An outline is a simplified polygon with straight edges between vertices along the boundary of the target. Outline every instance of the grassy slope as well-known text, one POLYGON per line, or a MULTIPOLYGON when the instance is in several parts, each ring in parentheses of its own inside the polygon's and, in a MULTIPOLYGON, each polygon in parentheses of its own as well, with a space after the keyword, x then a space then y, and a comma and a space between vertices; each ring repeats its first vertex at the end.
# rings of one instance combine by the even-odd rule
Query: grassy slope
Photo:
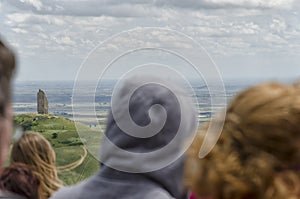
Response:
MULTIPOLYGON (((46 139, 50 141, 56 153, 57 159, 57 166, 63 166, 69 164, 79 159, 83 154, 83 150, 82 148, 83 144, 79 137, 75 127, 75 123, 69 119, 61 117, 48 114, 49 115, 27 114, 20 115, 16 115, 14 118, 16 124, 23 127, 27 131, 32 131, 41 133, 46 139)), ((73 184, 79 182, 95 173, 98 169, 98 162, 89 152, 82 164, 72 170, 60 172, 59 175, 60 179, 67 185, 73 184)), ((97 133, 85 125, 79 124, 80 128, 89 135, 93 135, 93 138, 97 133)))

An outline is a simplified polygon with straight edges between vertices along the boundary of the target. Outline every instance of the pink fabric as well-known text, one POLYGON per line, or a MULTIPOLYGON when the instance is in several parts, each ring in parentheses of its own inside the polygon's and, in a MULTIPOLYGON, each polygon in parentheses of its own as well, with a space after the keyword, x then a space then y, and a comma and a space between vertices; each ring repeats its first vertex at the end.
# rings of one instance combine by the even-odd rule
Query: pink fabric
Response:
POLYGON ((191 193, 189 197, 189 199, 196 199, 198 198, 194 195, 196 194, 191 193))
POLYGON ((197 197, 194 193, 190 193, 189 198, 190 199, 212 199, 209 197, 197 197))

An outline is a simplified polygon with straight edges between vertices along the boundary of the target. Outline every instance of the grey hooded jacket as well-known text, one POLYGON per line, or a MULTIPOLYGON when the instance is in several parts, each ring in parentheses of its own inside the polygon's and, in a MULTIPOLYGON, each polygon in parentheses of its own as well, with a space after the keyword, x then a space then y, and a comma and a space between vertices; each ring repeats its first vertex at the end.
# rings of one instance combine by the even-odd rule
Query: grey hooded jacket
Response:
POLYGON ((190 101, 184 101, 185 104, 180 104, 179 95, 184 98, 185 94, 181 91, 175 93, 168 88, 157 84, 148 84, 136 89, 132 96, 128 96, 131 88, 136 87, 140 82, 131 79, 124 83, 118 93, 114 96, 116 100, 114 105, 119 115, 114 115, 111 111, 107 120, 107 124, 105 134, 108 140, 124 150, 139 153, 147 153, 151 151, 159 150, 173 141, 171 140, 177 140, 174 147, 168 151, 160 153, 162 157, 153 158, 150 162, 146 159, 142 162, 134 158, 121 156, 109 145, 107 140, 102 140, 100 151, 101 166, 99 172, 85 181, 73 186, 62 188, 51 197, 51 199, 142 199, 155 199, 186 198, 186 194, 183 186, 183 166, 184 158, 181 146, 191 134, 196 125, 195 111, 190 101), (122 107, 126 107, 126 97, 130 97, 129 107, 128 110, 133 121, 140 126, 145 126, 152 122, 160 123, 163 118, 161 110, 152 110, 152 116, 149 116, 149 111, 151 107, 158 104, 163 107, 167 115, 164 125, 156 135, 146 138, 137 138, 124 132, 117 124, 116 117, 121 119, 127 116, 123 112, 122 107), (170 163, 156 170, 145 172, 145 168, 152 168, 151 165, 160 163, 170 157, 174 157, 170 163), (177 136, 179 127, 184 132, 177 136), (119 166, 125 165, 123 169, 119 166))

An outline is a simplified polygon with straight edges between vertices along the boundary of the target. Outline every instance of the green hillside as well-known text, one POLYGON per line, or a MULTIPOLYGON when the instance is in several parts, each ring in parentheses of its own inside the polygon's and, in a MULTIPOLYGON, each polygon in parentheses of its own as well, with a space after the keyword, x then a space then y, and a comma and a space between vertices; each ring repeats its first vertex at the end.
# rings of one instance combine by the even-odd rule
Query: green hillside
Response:
POLYGON ((56 153, 57 161, 57 165, 60 171, 59 174, 60 179, 67 185, 73 184, 79 182, 95 173, 98 169, 98 161, 88 152, 83 144, 88 139, 90 145, 90 140, 94 140, 95 144, 94 148, 96 149, 100 146, 96 146, 99 140, 99 133, 82 124, 77 124, 77 128, 78 127, 85 132, 87 136, 86 139, 80 139, 76 130, 75 123, 67 118, 57 116, 49 114, 45 115, 35 114, 23 114, 14 116, 14 120, 17 125, 22 127, 26 131, 40 132, 46 139, 50 141, 56 153))

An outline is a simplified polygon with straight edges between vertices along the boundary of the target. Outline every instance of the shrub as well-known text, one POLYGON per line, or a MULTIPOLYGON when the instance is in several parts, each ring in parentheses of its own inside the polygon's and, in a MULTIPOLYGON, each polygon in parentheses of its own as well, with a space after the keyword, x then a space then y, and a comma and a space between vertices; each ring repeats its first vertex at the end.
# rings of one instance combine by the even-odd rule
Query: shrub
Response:
POLYGON ((52 133, 52 137, 50 138, 54 139, 57 139, 58 135, 58 133, 52 133))

